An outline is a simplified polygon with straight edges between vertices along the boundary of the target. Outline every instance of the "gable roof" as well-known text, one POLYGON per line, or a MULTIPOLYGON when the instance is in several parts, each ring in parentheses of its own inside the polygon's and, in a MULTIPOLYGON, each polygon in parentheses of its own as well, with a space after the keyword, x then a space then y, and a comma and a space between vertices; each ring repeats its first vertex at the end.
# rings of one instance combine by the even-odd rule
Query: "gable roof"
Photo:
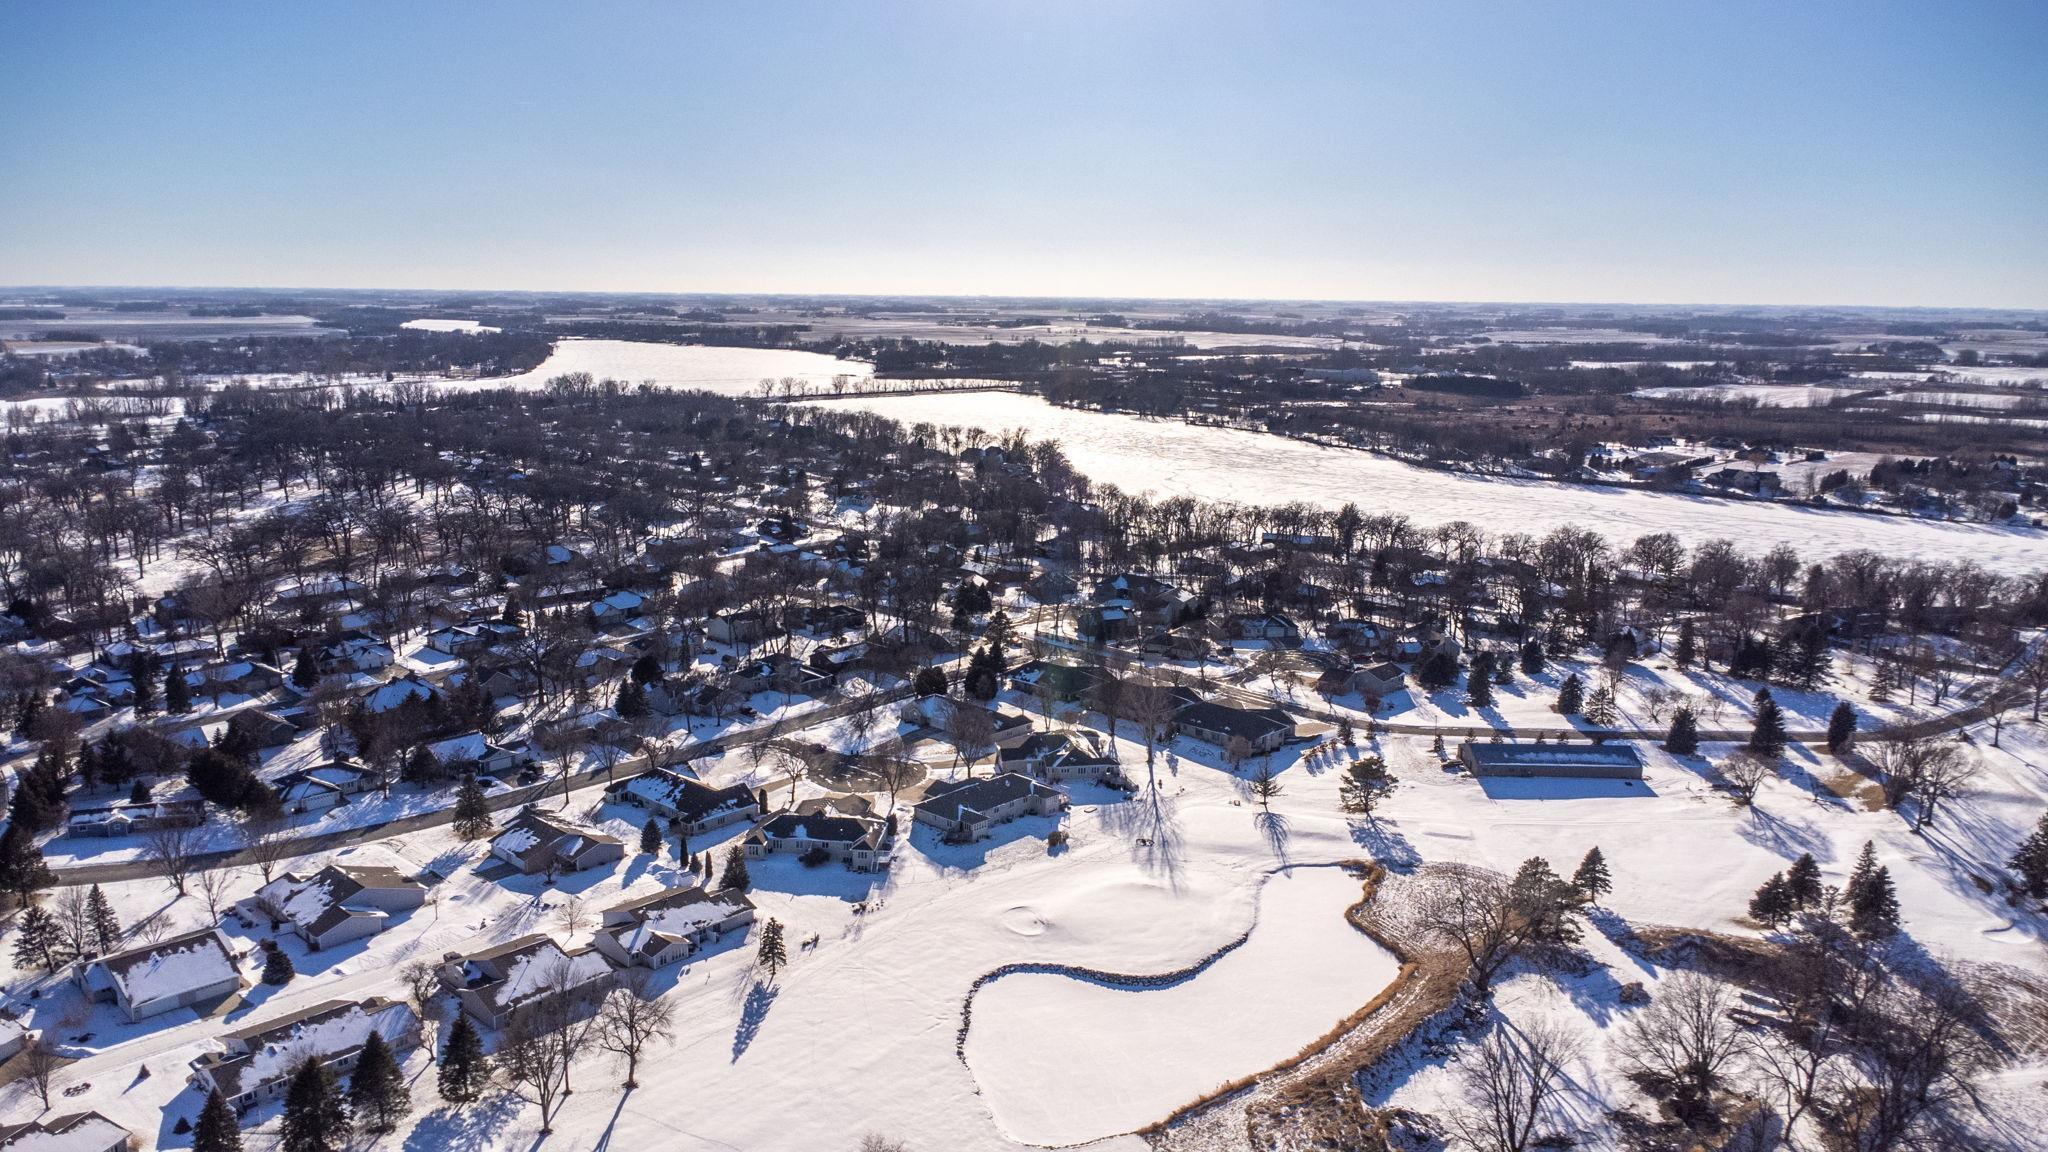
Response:
POLYGON ((1015 772, 1003 772, 992 777, 936 782, 930 785, 923 800, 916 805, 917 812, 933 814, 949 823, 959 823, 965 813, 977 815, 990 809, 1028 796, 1041 795, 1061 795, 1057 789, 1015 772))

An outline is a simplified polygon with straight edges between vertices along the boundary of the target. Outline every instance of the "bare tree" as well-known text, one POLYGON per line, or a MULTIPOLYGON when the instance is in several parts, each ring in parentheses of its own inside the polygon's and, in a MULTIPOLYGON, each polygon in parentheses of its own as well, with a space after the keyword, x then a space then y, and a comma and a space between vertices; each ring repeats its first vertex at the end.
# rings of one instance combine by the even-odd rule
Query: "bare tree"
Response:
POLYGON ((507 1027, 493 1063, 504 1090, 541 1108, 542 1133, 552 1132, 552 1121, 561 1099, 569 1093, 572 1066, 588 1046, 595 1024, 592 1014, 585 1010, 571 981, 570 965, 564 963, 555 971, 544 975, 540 996, 507 1027))
POLYGON ((225 912, 234 903, 227 898, 234 884, 234 872, 224 866, 198 872, 195 882, 200 897, 207 909, 209 920, 214 925, 219 925, 225 912))
POLYGON ((1934 817, 1940 804, 1965 792, 1978 773, 1979 765, 1953 741, 1934 737, 1888 734, 1874 742, 1876 757, 1884 773, 1882 785, 1887 806, 1895 808, 1909 798, 1917 801, 1914 829, 1919 829, 1934 817))
POLYGON ((1776 775, 1776 765, 1771 759, 1745 749, 1739 749, 1724 759, 1719 766, 1718 771, 1722 785, 1732 794, 1739 805, 1748 806, 1752 804, 1763 783, 1776 775))
POLYGON ((1975 1074, 1994 1063, 1996 1058, 1977 1029, 1977 1015, 1966 993, 1949 986, 1923 993, 1896 981, 1884 981, 1864 1004, 1868 1015, 1834 1076, 1823 1112, 1838 1147, 1858 1152, 1891 1152, 1896 1149, 1970 1147, 1970 1143, 1951 1129, 1955 1113, 1972 1099, 1975 1074))
POLYGON ((195 865, 194 860, 201 843, 201 836, 198 828, 169 824, 156 826, 143 835, 143 857, 169 881, 180 899, 187 894, 187 884, 195 865))
POLYGON ((51 1107, 51 1098, 55 1073, 67 1062, 58 1052, 47 1032, 38 1034, 22 1054, 20 1077, 37 1095, 45 1112, 51 1107))
POLYGON ((563 903, 557 906, 555 913, 555 922, 565 936, 573 937, 588 927, 590 916, 580 896, 574 893, 568 893, 563 903))
POLYGON ((1652 1005, 1627 1017, 1621 1028, 1617 1049, 1636 1072, 1668 1090, 1683 1103, 1697 1105, 1707 1101, 1723 1072, 1743 1049, 1742 1034, 1729 1013, 1740 1001, 1732 986, 1689 971, 1677 971, 1657 984, 1652 1005))
POLYGON ((1164 685, 1134 682, 1127 684, 1124 694, 1124 705, 1132 721, 1137 724, 1146 747, 1146 763, 1149 784, 1156 787, 1155 750, 1171 729, 1176 713, 1176 701, 1171 691, 1164 685))
POLYGON ((1575 1042, 1563 1028, 1549 1022, 1537 1022, 1516 1033, 1503 1023, 1495 1027, 1482 1044, 1460 1062, 1459 1078, 1469 1105, 1453 1113, 1450 1123, 1465 1140, 1483 1152, 1521 1152, 1556 1138, 1557 1102, 1568 1085, 1566 1066, 1579 1055, 1575 1042))
POLYGON ((859 1147, 859 1152, 907 1152, 907 1146, 903 1141, 884 1136, 878 1133, 871 1132, 863 1134, 859 1147))
POLYGON ((1774 1104, 1787 1144, 1790 1135, 1814 1107, 1839 1055, 1839 1044, 1832 1014, 1822 1013, 1810 1020, 1796 1020, 1781 1026, 1766 1025, 1745 1036, 1745 1057, 1759 1083, 1760 1091, 1774 1104))
POLYGON ((962 701, 955 701, 946 718, 945 730, 948 741, 955 746, 957 759, 965 763, 971 776, 973 762, 988 754, 995 747, 995 733, 993 719, 987 709, 962 701))
POLYGON ((625 1088, 637 1088, 637 1063, 644 1045, 654 1040, 673 1037, 675 1004, 657 995, 650 995, 645 972, 636 972, 609 993, 598 1016, 596 1039, 598 1046, 616 1055, 625 1062, 625 1088))
POLYGON ((441 979, 439 968, 430 959, 414 959, 400 971, 406 987, 407 1001, 421 1021, 431 1029, 437 1016, 437 1008, 446 989, 441 979))
POLYGON ((295 854, 296 847, 288 825, 280 813, 251 814, 242 826, 243 852, 256 867, 263 883, 268 885, 274 878, 280 865, 295 854))
POLYGON ((1451 867, 1437 871, 1424 882, 1414 904, 1417 924, 1423 935, 1457 949, 1468 961, 1468 979, 1476 1000, 1485 1000, 1490 994, 1491 981, 1522 945, 1524 925, 1515 911, 1508 880, 1495 874, 1471 868, 1451 867))

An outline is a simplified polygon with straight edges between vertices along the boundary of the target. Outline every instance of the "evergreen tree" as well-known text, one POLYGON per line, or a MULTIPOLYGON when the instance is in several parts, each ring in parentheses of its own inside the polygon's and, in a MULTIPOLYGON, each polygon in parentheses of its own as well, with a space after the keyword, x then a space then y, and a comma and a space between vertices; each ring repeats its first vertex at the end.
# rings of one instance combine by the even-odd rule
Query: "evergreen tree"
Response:
POLYGON ((317 658, 311 646, 309 645, 300 649, 295 659, 291 676, 291 683, 302 692, 307 692, 317 686, 321 678, 317 658))
POLYGON ((458 791, 453 812, 453 830, 462 840, 473 841, 488 836, 493 828, 491 811, 479 780, 473 772, 466 773, 458 791))
POLYGON ((937 667, 927 667, 919 670, 913 678, 913 693, 919 696, 942 696, 948 693, 948 682, 944 670, 937 667))
POLYGON ((1577 898, 1573 887, 1555 874, 1543 857, 1531 857, 1522 864, 1511 884, 1509 898, 1515 910, 1530 926, 1530 938, 1536 942, 1555 945, 1569 945, 1577 942, 1580 935, 1579 926, 1571 917, 1577 898))
POLYGON ((1560 714, 1568 716, 1579 714, 1583 706, 1584 696, 1583 683, 1576 673, 1571 673, 1560 685, 1554 710, 1560 714))
POLYGON ((625 720, 632 721, 643 719, 650 713, 643 686, 636 680, 629 677, 620 687, 616 697, 615 708, 619 716, 625 720))
POLYGON ((416 747, 409 753, 401 770, 401 778, 404 782, 423 789, 428 787, 441 775, 442 766, 425 744, 416 747))
POLYGON ((642 827, 638 849, 642 854, 658 855, 663 841, 662 833, 656 820, 650 817, 642 827))
POLYGON ((1601 851, 1596 845, 1586 853, 1576 870, 1571 883, 1579 898, 1587 903, 1597 905, 1600 899, 1612 890, 1611 877, 1601 851))
POLYGON ((1698 728, 1696 715, 1690 706, 1681 706, 1674 712, 1664 743, 1664 749, 1676 756, 1692 756, 1698 752, 1698 728))
POLYGON ((1520 654, 1521 671, 1526 675, 1534 676, 1542 671, 1546 662, 1546 656, 1541 642, 1532 637, 1523 644, 1520 654))
POLYGON ((1610 727, 1617 721, 1617 708, 1614 694, 1611 688, 1602 683, 1586 699, 1584 707, 1584 716, 1589 722, 1601 727, 1610 727))
POLYGON ((56 973, 65 962, 62 946, 64 933, 53 917, 36 904, 30 903, 24 907, 18 920, 13 956, 16 966, 24 969, 39 966, 49 973, 56 973))
POLYGON ((318 1060, 309 1059, 300 1065, 287 1086, 280 1130, 279 1152, 340 1152, 347 1147, 353 1128, 346 1104, 331 1072, 318 1060))
POLYGON ((768 976, 771 982, 781 967, 787 963, 783 927, 777 919, 770 918, 761 927, 757 953, 757 962, 768 971, 768 976))
POLYGON ((1799 630, 1793 639, 1792 645, 1780 661, 1784 678, 1795 686, 1809 691, 1826 675, 1829 664, 1826 631, 1817 621, 1799 630))
POLYGON ((350 1109, 369 1131, 379 1133, 390 1132, 411 1110, 410 1093, 401 1069, 391 1049, 379 1032, 373 1028, 365 1039, 351 1076, 348 1096, 350 1109))
POLYGON ((1377 755, 1369 755, 1348 766, 1344 779, 1340 783, 1340 805, 1345 812, 1370 817, 1379 801, 1392 794, 1398 786, 1398 781, 1388 769, 1383 758, 1377 755))
POLYGON ((1859 853, 1857 860, 1843 889, 1843 899, 1853 905, 1859 893, 1870 881, 1878 866, 1875 859, 1874 842, 1867 840, 1859 853))
POLYGON ((296 974, 294 965, 287 952, 280 946, 273 943, 267 952, 261 978, 263 983, 273 985, 282 985, 288 983, 296 974))
POLYGON ((1750 750, 1762 756, 1775 759, 1784 753, 1788 741, 1782 710, 1766 689, 1759 692, 1753 731, 1747 745, 1750 750))
POLYGON ((974 699, 985 701, 992 700, 999 691, 1003 662, 991 645, 971 651, 969 664, 963 680, 963 690, 966 695, 974 699))
POLYGON ((516 627, 525 627, 525 614, 514 597, 508 595, 502 610, 500 618, 501 622, 516 627))
POLYGON ((154 711, 156 707, 156 686, 157 672, 153 655, 139 650, 130 660, 128 666, 132 688, 131 706, 137 717, 154 711))
POLYGON ((1493 705, 1492 685, 1493 657, 1491 652, 1480 652, 1473 656, 1467 675, 1467 704, 1474 709, 1482 709, 1493 705))
POLYGON ((130 803, 141 804, 147 804, 152 800, 153 794, 149 784, 138 777, 133 783, 130 789, 129 797, 130 803))
POLYGON ((1858 718, 1854 709, 1846 700, 1837 703, 1830 716, 1827 735, 1827 749, 1830 754, 1840 755, 1847 751, 1857 726, 1858 718))
POLYGON ((1887 867, 1879 864, 1850 900, 1850 929, 1863 939, 1881 939, 1895 934, 1900 928, 1899 909, 1894 886, 1887 867))
POLYGON ((1796 908, 1785 875, 1781 872, 1773 874, 1756 892, 1749 903, 1748 910, 1750 917, 1760 923, 1773 928, 1780 927, 1791 919, 1796 908))
POLYGON ((1689 619, 1681 623, 1678 639, 1674 649, 1673 658, 1676 665, 1682 669, 1689 668, 1697 658, 1698 652, 1695 624, 1689 619))
POLYGON ((1427 691, 1438 691, 1449 687, 1456 682, 1459 672, 1458 659, 1445 649, 1438 648, 1425 657, 1416 668, 1417 683, 1427 691))
POLYGON ((87 907, 92 946, 99 954, 106 955, 117 951, 122 935, 122 929, 117 916, 109 901, 97 883, 88 890, 87 907))
POLYGON ((2008 863, 2020 876, 2025 891, 2035 899, 2048 898, 2048 813, 2044 813, 2033 831, 2022 843, 2008 863))
POLYGON ((1803 853, 1786 872, 1787 890, 1796 908, 1804 909, 1818 905, 1823 896, 1820 869, 1811 853, 1803 853))
POLYGON ((172 714, 181 714, 191 711, 191 699, 190 688, 183 669, 173 665, 165 674, 164 693, 165 710, 172 714))
POLYGON ((631 666, 629 674, 633 681, 643 686, 661 681, 663 674, 663 669, 659 657, 651 650, 639 656, 631 666))
POLYGON ((722 891, 745 891, 751 884, 744 853, 737 844, 728 849, 719 886, 722 891))
POLYGON ((194 1133, 192 1152, 242 1152, 241 1131, 237 1114, 217 1089, 210 1091, 200 1114, 194 1133))
POLYGON ((31 832, 20 826, 10 822, 4 833, 0 833, 0 889, 13 893, 18 904, 26 906, 36 893, 55 884, 55 876, 47 866, 31 832))
POLYGON ((443 1100, 459 1104, 470 1103, 480 1098, 488 1082, 488 1068, 480 1037, 466 1014, 458 1014, 447 1038, 438 1075, 438 1091, 443 1100))
POLYGON ((997 608, 989 617, 984 634, 984 639, 994 652, 1000 656, 1004 649, 1013 642, 1013 628, 1011 620, 1003 609, 997 608))

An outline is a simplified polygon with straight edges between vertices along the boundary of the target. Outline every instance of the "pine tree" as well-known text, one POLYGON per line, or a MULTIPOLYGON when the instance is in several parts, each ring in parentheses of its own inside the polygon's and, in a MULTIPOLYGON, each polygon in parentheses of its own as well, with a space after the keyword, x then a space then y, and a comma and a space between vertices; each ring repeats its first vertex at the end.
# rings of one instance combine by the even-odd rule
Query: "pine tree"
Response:
POLYGON ((1459 672, 1458 659, 1445 649, 1438 648, 1425 657, 1418 666, 1415 673, 1418 684, 1427 691, 1438 691, 1449 687, 1456 682, 1459 672))
POLYGON ((750 879, 744 853, 737 844, 728 849, 719 886, 722 891, 745 891, 750 885, 750 879))
POLYGON ((458 1014, 447 1038, 438 1076, 438 1091, 443 1100, 453 1103, 469 1103, 479 1099, 487 1083, 488 1069, 480 1037, 466 1014, 458 1014))
POLYGON ((1614 694, 1611 688, 1603 684, 1594 689, 1585 701, 1584 716, 1591 723, 1604 728, 1613 726, 1617 719, 1617 708, 1614 694))
POLYGON ((13 955, 16 966, 24 969, 34 966, 40 966, 50 973, 56 973, 65 961, 62 951, 63 932, 53 916, 32 902, 23 909, 18 921, 13 955))
POLYGON ((1827 735, 1827 749, 1830 754, 1840 755, 1847 751, 1857 726, 1858 718, 1854 709, 1846 700, 1837 703, 1830 716, 1827 735))
POLYGON ((287 952, 280 946, 273 943, 267 953, 261 977, 263 983, 273 985, 282 985, 288 983, 296 974, 294 965, 287 952))
POLYGON ((768 976, 771 982, 781 967, 787 963, 783 927, 777 919, 770 918, 762 925, 757 952, 757 962, 768 971, 768 976))
POLYGON ((137 651, 128 666, 132 688, 131 706, 137 717, 154 711, 156 707, 156 681, 157 675, 154 660, 147 652, 137 651))
POLYGON ((117 916, 109 901, 98 884, 93 884, 88 893, 87 904, 93 948, 100 954, 107 955, 117 951, 122 935, 122 929, 117 916))
POLYGON ((10 822, 4 833, 0 833, 0 889, 13 893, 19 904, 26 905, 36 893, 55 884, 55 876, 47 866, 30 830, 10 822))
POLYGON ((1867 840, 1861 850, 1843 890, 1843 897, 1845 901, 1853 904, 1859 893, 1870 881, 1878 867, 1875 856, 1874 842, 1867 840))
POLYGON ((1467 674, 1467 704, 1476 710, 1490 707, 1494 703, 1492 689, 1493 655, 1489 652, 1481 652, 1474 655, 1467 674))
POLYGON ((1612 890, 1611 878, 1601 850, 1596 845, 1586 853, 1576 870, 1571 882, 1580 899, 1587 903, 1597 905, 1600 899, 1612 890))
POLYGON ((453 812, 453 830, 462 840, 473 841, 489 835, 493 828, 491 811, 481 785, 474 773, 467 773, 459 786, 453 812))
POLYGON ((237 1114, 217 1089, 210 1091, 201 1111, 194 1133, 192 1152, 242 1152, 241 1131, 237 1114))
POLYGON ((1361 758, 1349 766, 1339 788, 1341 808, 1346 812, 1370 817, 1379 801, 1392 794, 1398 786, 1398 781, 1388 770, 1383 757, 1372 755, 1361 758))
POLYGON ((1696 713, 1688 706, 1681 706, 1673 715, 1664 743, 1664 749, 1676 756, 1691 756, 1696 754, 1698 749, 1698 730, 1696 713))
POLYGON ((629 674, 633 681, 643 686, 661 681, 663 674, 663 669, 659 656, 651 649, 638 657, 630 668, 629 674))
POLYGON ((1525 642, 1521 649, 1520 658, 1522 672, 1526 675, 1534 676, 1542 671, 1546 662, 1546 656, 1541 642, 1534 637, 1525 642))
POLYGON ((1781 872, 1773 874, 1756 892, 1749 903, 1748 910, 1750 917, 1758 922, 1773 928, 1779 927, 1789 921, 1796 908, 1785 875, 1781 872))
POLYGON ((1850 900, 1850 929, 1863 939, 1881 939, 1896 934, 1900 926, 1899 909, 1894 886, 1887 867, 1880 864, 1850 900))
POLYGON ((299 1066, 287 1087, 280 1130, 279 1152, 340 1152, 347 1147, 353 1128, 346 1104, 331 1072, 320 1061, 309 1059, 299 1066))
POLYGON ((619 717, 630 721, 644 718, 650 713, 643 687, 637 680, 629 678, 620 687, 616 696, 615 707, 619 717))
POLYGON ((1786 872, 1787 890, 1796 908, 1804 909, 1818 905, 1822 898, 1821 874, 1817 863, 1810 853, 1803 853, 1786 872))
POLYGON ((351 1076, 348 1098, 351 1111, 371 1132, 390 1132, 411 1110, 410 1093, 399 1064, 382 1035, 373 1028, 365 1039, 351 1076))
POLYGON ((983 638, 999 656, 1013 640, 1013 628, 1011 620, 1003 609, 997 608, 989 617, 983 638))
POLYGON ((295 660, 291 676, 291 683, 302 692, 309 691, 319 684, 321 677, 316 656, 310 645, 300 649, 295 660))
POLYGON ((1554 710, 1563 715, 1569 716, 1578 714, 1583 707, 1584 697, 1583 683, 1575 672, 1567 676, 1560 686, 1554 710))
POLYGON ((182 714, 190 711, 191 703, 190 688, 183 669, 173 665, 165 674, 164 694, 165 710, 172 714, 182 714))
POLYGON ((147 781, 137 778, 133 783, 130 790, 129 799, 131 803, 140 804, 148 804, 154 795, 147 781))
POLYGON ((640 836, 639 850, 642 854, 658 855, 663 842, 663 838, 658 824, 654 818, 650 817, 643 826, 640 836))
POLYGON ((1563 945, 1576 944, 1580 934, 1579 925, 1570 917, 1576 902, 1576 894, 1571 885, 1556 875, 1543 857, 1531 857, 1522 864, 1511 883, 1509 898, 1515 909, 1531 926, 1531 939, 1541 943, 1563 945))
POLYGON ((1674 649, 1673 658, 1676 665, 1682 669, 1689 668, 1697 658, 1697 639, 1695 625, 1690 619, 1681 623, 1678 639, 1674 649))
POLYGON ((1754 728, 1747 745, 1749 749, 1759 755, 1775 759, 1784 753, 1788 741, 1782 711, 1767 689, 1762 689, 1758 695, 1754 728))
POLYGON ((2033 831, 2021 845, 2008 863, 2021 877, 2025 891, 2035 899, 2048 898, 2048 813, 2044 813, 2033 831))

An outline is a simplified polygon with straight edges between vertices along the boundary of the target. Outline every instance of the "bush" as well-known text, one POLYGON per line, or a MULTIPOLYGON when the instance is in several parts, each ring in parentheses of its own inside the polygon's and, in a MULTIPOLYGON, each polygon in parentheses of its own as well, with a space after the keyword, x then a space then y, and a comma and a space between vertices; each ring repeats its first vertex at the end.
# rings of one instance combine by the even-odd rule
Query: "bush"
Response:
POLYGON ((799 855, 798 859, 799 863, 808 868, 814 868, 822 865, 830 860, 830 853, 822 847, 812 847, 799 855))

